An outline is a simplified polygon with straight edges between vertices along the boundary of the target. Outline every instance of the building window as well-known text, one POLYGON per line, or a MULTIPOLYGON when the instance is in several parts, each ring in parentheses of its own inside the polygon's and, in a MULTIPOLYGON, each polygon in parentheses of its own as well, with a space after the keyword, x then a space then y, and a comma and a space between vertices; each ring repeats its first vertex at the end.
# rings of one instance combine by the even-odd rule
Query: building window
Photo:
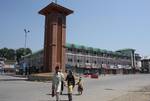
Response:
POLYGON ((72 49, 70 48, 67 49, 69 50, 67 51, 72 52, 72 49))
POLYGON ((72 62, 72 59, 68 59, 68 62, 72 62))
POLYGON ((80 53, 80 51, 81 50, 77 49, 77 52, 80 53))
POLYGON ((79 63, 80 61, 78 58, 77 62, 79 63))
POLYGON ((89 63, 88 59, 86 62, 87 63, 89 63))

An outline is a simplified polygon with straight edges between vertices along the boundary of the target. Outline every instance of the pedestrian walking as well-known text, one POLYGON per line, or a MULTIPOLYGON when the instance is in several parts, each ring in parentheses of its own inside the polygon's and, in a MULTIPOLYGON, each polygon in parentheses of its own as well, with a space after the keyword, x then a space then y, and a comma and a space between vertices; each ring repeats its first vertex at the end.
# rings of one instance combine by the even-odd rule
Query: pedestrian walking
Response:
POLYGON ((61 71, 59 71, 62 77, 61 81, 62 79, 61 84, 61 90, 60 94, 62 95, 64 88, 64 83, 65 85, 64 80, 64 75, 62 71, 62 69, 59 70, 61 71))
POLYGON ((78 85, 78 86, 77 90, 79 95, 82 95, 83 89, 82 77, 79 77, 79 81, 75 84, 77 85, 78 85))
POLYGON ((68 89, 68 97, 69 101, 72 101, 72 92, 75 85, 75 79, 73 75, 72 71, 69 71, 67 77, 66 78, 68 89))
POLYGON ((60 72, 59 71, 59 66, 56 66, 55 71, 55 73, 52 78, 52 97, 56 96, 56 101, 60 101, 59 97, 61 90, 61 83, 63 79, 63 78, 60 72))

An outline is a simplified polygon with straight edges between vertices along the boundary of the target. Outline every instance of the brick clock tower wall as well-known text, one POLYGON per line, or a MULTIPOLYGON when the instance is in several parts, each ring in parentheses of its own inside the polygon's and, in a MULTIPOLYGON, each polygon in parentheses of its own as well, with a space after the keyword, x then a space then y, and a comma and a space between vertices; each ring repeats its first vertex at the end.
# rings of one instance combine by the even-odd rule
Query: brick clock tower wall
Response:
POLYGON ((65 68, 65 53, 66 35, 66 16, 72 13, 73 13, 73 11, 63 7, 57 4, 53 3, 52 3, 40 11, 39 12, 40 14, 45 15, 45 28, 44 45, 44 72, 54 72, 56 66, 59 66, 64 72, 65 68))

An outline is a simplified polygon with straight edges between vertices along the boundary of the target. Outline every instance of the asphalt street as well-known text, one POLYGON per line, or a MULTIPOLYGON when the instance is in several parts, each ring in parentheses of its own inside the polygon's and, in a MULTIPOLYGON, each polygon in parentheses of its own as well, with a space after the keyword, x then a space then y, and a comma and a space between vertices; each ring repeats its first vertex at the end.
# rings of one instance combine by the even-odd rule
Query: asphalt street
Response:
MULTIPOLYGON (((133 75, 112 75, 100 76, 100 78, 98 79, 85 78, 83 79, 84 89, 83 95, 79 96, 78 94, 77 96, 77 88, 74 88, 73 97, 73 101, 108 101, 125 94, 129 92, 135 91, 145 86, 150 85, 150 74, 135 74, 133 75)), ((26 78, 14 77, 4 75, 0 75, 0 101, 55 101, 55 98, 50 96, 51 92, 51 83, 49 82, 36 82, 26 81, 26 78)), ((65 87, 65 89, 62 96, 61 94, 61 101, 67 101, 67 90, 65 87)))

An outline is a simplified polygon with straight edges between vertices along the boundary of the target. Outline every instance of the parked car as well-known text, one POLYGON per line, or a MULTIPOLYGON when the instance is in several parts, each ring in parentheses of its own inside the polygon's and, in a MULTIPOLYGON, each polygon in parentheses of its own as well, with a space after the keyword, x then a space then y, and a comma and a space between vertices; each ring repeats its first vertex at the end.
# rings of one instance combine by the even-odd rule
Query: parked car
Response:
POLYGON ((97 73, 84 73, 84 77, 85 77, 98 78, 99 76, 99 74, 97 73))
POLYGON ((84 77, 90 77, 92 75, 89 73, 84 73, 84 77))
POLYGON ((91 78, 98 78, 99 77, 98 73, 91 73, 91 78))

